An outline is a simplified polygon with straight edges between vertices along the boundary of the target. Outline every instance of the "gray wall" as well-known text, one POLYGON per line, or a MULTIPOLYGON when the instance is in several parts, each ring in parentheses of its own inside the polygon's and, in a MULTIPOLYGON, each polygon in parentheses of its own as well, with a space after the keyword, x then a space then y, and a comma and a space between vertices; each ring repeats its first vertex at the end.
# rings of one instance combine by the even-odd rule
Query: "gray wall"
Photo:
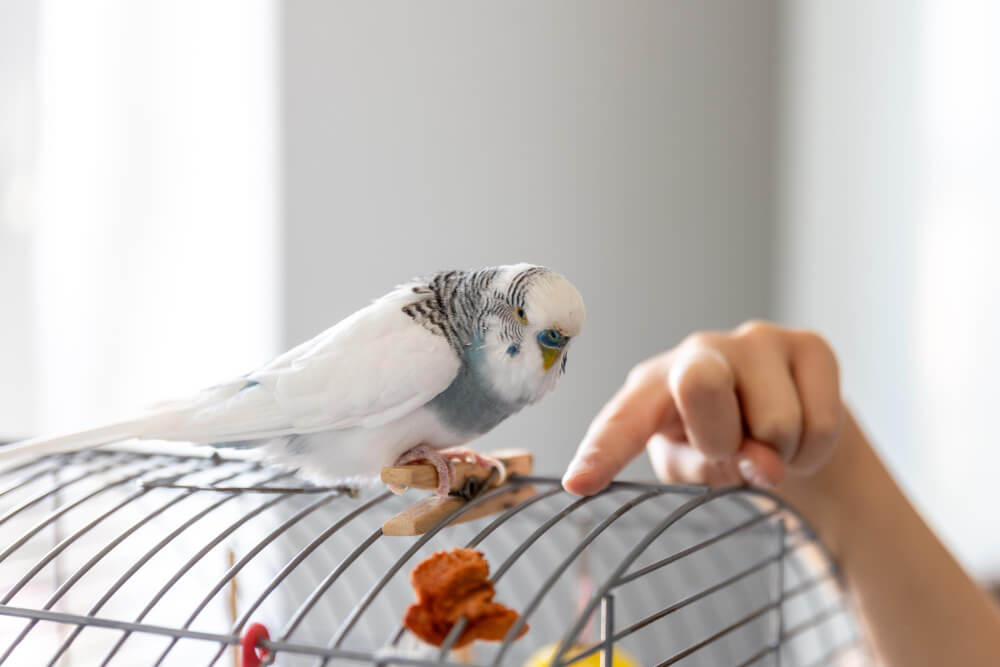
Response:
MULTIPOLYGON (((916 90, 921 11, 919 4, 900 0, 883 0, 873 3, 852 0, 848 2, 786 2, 781 5, 782 28, 779 123, 776 178, 777 255, 774 290, 777 317, 789 323, 818 329, 828 336, 840 355, 845 393, 893 461, 903 462, 912 420, 907 418, 912 380, 910 297, 914 283, 914 195, 918 158, 916 90)), ((914 470, 899 467, 905 476, 914 470)))
POLYGON ((567 375, 553 396, 498 428, 481 446, 529 445, 539 454, 538 470, 560 472, 592 416, 635 362, 669 346, 694 328, 727 327, 769 310, 773 12, 771 3, 722 2, 431 2, 399 4, 297 0, 284 4, 283 28, 285 339, 289 345, 313 335, 407 277, 442 268, 528 261, 549 265, 573 279, 587 300, 589 320, 570 360, 567 375))

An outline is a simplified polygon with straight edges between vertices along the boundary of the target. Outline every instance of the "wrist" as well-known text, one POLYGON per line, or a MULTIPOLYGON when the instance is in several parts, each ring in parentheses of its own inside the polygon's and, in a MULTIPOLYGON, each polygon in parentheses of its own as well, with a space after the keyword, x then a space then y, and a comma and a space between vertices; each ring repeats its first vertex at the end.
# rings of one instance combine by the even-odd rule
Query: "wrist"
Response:
POLYGON ((857 528, 859 519, 872 508, 869 496, 884 484, 877 478, 886 474, 870 444, 845 405, 843 433, 829 461, 815 473, 807 476, 789 475, 777 489, 778 493, 810 523, 838 561, 843 560, 850 536, 857 528))

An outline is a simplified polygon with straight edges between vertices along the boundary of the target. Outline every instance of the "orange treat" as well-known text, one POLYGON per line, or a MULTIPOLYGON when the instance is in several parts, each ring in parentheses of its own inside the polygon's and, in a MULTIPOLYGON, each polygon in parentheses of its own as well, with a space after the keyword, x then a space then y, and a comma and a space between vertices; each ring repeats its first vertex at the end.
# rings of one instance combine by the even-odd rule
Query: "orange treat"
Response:
MULTIPOLYGON (((453 647, 459 648, 479 639, 493 641, 500 641, 520 616, 516 612, 492 600, 495 592, 492 582, 488 580, 489 566, 482 554, 476 550, 456 548, 449 552, 437 552, 416 566, 411 573, 410 579, 418 600, 408 607, 403 622, 405 627, 426 642, 440 646, 456 621, 464 616, 468 623, 453 647)), ((517 635, 522 636, 529 628, 526 624, 517 635)))

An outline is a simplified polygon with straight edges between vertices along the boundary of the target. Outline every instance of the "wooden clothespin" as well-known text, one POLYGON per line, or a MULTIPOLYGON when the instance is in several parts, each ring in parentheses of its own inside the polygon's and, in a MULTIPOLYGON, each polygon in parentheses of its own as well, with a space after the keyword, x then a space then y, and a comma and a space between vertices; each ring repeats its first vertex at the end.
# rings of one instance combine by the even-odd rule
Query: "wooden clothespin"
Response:
MULTIPOLYGON (((443 497, 435 495, 422 499, 383 523, 383 534, 387 536, 412 536, 424 533, 469 501, 464 498, 455 496, 443 497)), ((381 479, 384 483, 404 487, 423 489, 437 489, 438 477, 436 469, 431 464, 409 464, 385 467, 381 471, 381 479)), ((453 523, 462 523, 505 510, 521 502, 535 493, 534 486, 512 486, 510 490, 493 497, 462 514, 453 523)), ((486 482, 493 469, 468 461, 457 461, 453 463, 456 475, 451 490, 458 491, 486 482)), ((489 455, 505 464, 508 476, 516 474, 527 475, 533 471, 533 456, 529 451, 517 449, 506 449, 493 452, 489 455)), ((489 488, 496 487, 495 481, 490 481, 489 488)))

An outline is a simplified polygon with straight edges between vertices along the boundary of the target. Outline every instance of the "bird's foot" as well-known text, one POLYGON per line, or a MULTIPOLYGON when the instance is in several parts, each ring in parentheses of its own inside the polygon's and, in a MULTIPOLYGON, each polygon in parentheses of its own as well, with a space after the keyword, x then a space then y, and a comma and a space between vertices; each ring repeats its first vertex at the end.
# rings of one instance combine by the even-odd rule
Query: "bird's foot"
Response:
POLYGON ((455 447, 442 450, 439 452, 450 460, 471 460, 479 466, 496 468, 497 474, 497 479, 496 484, 499 485, 505 482, 507 477, 506 466, 499 460, 493 457, 481 454, 470 448, 464 447, 455 447))
MULTIPOLYGON (((435 467, 438 475, 438 485, 435 493, 441 496, 448 496, 455 479, 455 472, 449 457, 428 445, 418 445, 405 452, 396 459, 394 465, 403 465, 420 461, 425 461, 435 467)), ((397 494, 402 492, 406 489, 393 485, 389 485, 390 490, 397 494)))

